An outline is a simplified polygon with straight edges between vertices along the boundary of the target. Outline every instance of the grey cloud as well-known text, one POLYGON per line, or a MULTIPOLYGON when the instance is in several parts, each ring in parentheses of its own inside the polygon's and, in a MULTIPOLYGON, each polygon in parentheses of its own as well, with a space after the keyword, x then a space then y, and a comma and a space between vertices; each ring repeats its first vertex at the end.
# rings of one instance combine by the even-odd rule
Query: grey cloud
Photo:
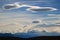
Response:
POLYGON ((25 10, 29 11, 38 11, 36 12, 41 11, 54 11, 58 9, 51 7, 46 7, 34 6, 29 5, 20 3, 21 2, 17 2, 12 4, 7 4, 4 6, 2 7, 5 9, 17 9, 23 7, 30 7, 25 10))
POLYGON ((38 21, 34 21, 31 23, 41 23, 38 21))
POLYGON ((31 11, 38 11, 36 12, 41 11, 54 11, 58 9, 51 7, 41 7, 39 8, 29 8, 26 10, 31 11))
POLYGON ((9 5, 7 5, 3 7, 5 8, 3 9, 10 9, 15 8, 14 4, 13 6, 9 5))
POLYGON ((3 9, 9 9, 7 10, 13 9, 17 9, 21 7, 22 7, 23 4, 22 4, 18 2, 11 4, 7 4, 3 5, 3 9))
POLYGON ((11 9, 17 9, 23 7, 32 7, 32 6, 24 4, 19 2, 16 2, 12 4, 7 4, 3 5, 3 8, 6 9, 10 10, 11 9))

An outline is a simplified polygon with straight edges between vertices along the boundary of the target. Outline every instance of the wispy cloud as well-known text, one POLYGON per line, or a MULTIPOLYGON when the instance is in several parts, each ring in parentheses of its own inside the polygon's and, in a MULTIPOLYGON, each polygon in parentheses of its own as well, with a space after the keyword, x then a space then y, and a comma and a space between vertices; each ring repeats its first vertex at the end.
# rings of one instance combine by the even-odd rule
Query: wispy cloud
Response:
MULTIPOLYGON (((39 18, 37 20, 39 23, 33 23, 33 21, 35 21, 35 20, 32 20, 32 18, 29 18, 29 15, 27 14, 26 15, 21 14, 21 15, 16 14, 16 16, 11 16, 11 15, 10 16, 11 16, 11 18, 8 17, 8 18, 6 18, 7 16, 5 16, 5 18, 3 18, 4 20, 2 22, 0 22, 0 33, 12 33, 15 34, 15 33, 28 33, 29 31, 36 31, 38 33, 38 32, 42 32, 44 31, 49 33, 51 33, 51 32, 57 32, 57 33, 60 33, 60 26, 59 25, 56 25, 57 23, 60 23, 59 21, 60 21, 58 17, 58 15, 56 16, 58 18, 58 20, 54 20, 53 21, 51 20, 50 21, 46 19, 50 19, 50 18, 44 18, 43 20, 42 17, 39 19, 39 18), (17 17, 17 16, 20 16, 20 17, 17 17), (17 17, 17 18, 14 18, 14 17, 17 17), (20 17, 23 17, 23 18, 20 18, 20 17), (47 21, 44 21, 44 20, 47 20, 47 21), (27 16, 25 17, 25 16, 27 16), (26 17, 28 17, 26 18, 26 17), (24 17, 25 17, 25 18, 24 17), (5 19, 6 19, 6 20, 5 19), (54 26, 55 25, 55 26, 54 26)), ((36 15, 33 15, 34 17, 36 17, 36 15)), ((30 14, 32 16, 32 14, 30 14)), ((52 15, 52 14, 49 14, 52 15)), ((51 17, 52 18, 52 17, 51 17)))

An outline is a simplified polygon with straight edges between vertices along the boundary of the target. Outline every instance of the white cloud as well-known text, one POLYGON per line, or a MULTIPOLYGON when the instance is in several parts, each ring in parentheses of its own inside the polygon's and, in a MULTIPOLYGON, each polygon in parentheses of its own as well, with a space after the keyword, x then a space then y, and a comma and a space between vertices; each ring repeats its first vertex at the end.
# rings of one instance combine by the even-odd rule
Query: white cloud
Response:
MULTIPOLYGON (((53 21, 52 20, 49 21, 49 20, 46 19, 49 19, 52 18, 53 16, 52 17, 49 16, 45 18, 45 17, 37 17, 37 15, 33 15, 33 14, 24 14, 24 13, 27 13, 25 12, 23 13, 23 12, 21 12, 22 14, 19 14, 19 13, 16 14, 16 13, 14 13, 11 16, 10 13, 4 15, 3 14, 0 14, 1 16, 0 16, 0 33, 13 33, 14 34, 14 33, 28 33, 28 31, 33 31, 33 30, 38 32, 42 32, 42 31, 48 32, 49 33, 49 32, 57 32, 60 33, 60 26, 49 26, 49 25, 53 25, 53 24, 56 25, 57 23, 60 23, 60 19, 58 17, 59 17, 59 15, 56 16, 56 18, 58 18, 58 20, 53 20, 53 21), (31 23, 36 20, 40 22, 35 24, 35 23, 31 23), (35 19, 32 19, 32 17, 36 17, 35 19), (1 19, 4 19, 1 21, 1 19), (47 20, 47 21, 44 21, 44 20, 47 20), (42 27, 41 25, 43 25, 42 27), (48 25, 48 27, 46 25, 48 25), (8 16, 7 15, 8 15, 8 16), (38 26, 39 25, 39 26, 38 26), (43 27, 44 26, 44 27, 43 27)), ((54 19, 54 18, 53 19, 54 19)))
MULTIPOLYGON (((2 23, 0 23, 0 33, 13 33, 11 34, 18 33, 28 33, 28 31, 34 31, 32 30, 39 32, 41 32, 45 30, 45 31, 49 33, 50 32, 56 32, 60 33, 60 26, 47 26, 49 27, 45 26, 44 27, 42 26, 37 26, 42 24, 38 23, 40 24, 36 24, 30 22, 33 20, 30 19, 15 19, 17 20, 13 20, 2 23)), ((44 25, 44 24, 43 23, 43 25, 44 25)))

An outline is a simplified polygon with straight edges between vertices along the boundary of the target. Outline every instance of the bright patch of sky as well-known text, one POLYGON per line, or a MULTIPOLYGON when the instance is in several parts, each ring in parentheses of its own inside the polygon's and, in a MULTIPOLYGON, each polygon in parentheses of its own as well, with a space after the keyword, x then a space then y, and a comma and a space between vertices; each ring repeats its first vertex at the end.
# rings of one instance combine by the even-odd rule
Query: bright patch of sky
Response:
POLYGON ((58 0, 55 1, 55 0, 50 0, 50 1, 49 0, 30 0, 30 1, 29 0, 0 0, 0 33, 11 33, 14 34, 17 33, 16 35, 20 35, 20 34, 18 34, 18 33, 26 33, 26 34, 23 34, 29 36, 31 34, 31 36, 30 37, 32 37, 32 34, 34 34, 33 36, 40 36, 40 35, 43 36, 43 35, 51 35, 51 36, 54 36, 54 35, 52 35, 53 33, 57 33, 57 34, 55 34, 55 35, 60 35, 60 6, 59 6, 59 3, 58 0), (19 9, 5 10, 5 9, 3 9, 3 7, 5 4, 12 4, 16 2, 22 3, 21 4, 31 5, 31 6, 34 6, 34 7, 37 6, 37 7, 53 7, 53 8, 59 9, 55 11, 43 11, 41 12, 40 10, 39 12, 31 12, 31 11, 26 11, 27 8, 29 7, 22 7, 22 8, 18 8, 19 9), (33 23, 33 21, 38 21, 38 23, 33 23), (36 33, 36 34, 35 34, 36 33), (27 34, 28 34, 28 35, 27 34), (39 34, 39 35, 38 35, 39 34))

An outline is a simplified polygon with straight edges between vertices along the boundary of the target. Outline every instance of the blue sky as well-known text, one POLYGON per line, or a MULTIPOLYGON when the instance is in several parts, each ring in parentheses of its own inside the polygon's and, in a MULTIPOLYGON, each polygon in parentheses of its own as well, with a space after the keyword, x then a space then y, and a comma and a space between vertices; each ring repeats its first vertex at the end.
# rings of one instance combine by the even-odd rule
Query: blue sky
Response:
MULTIPOLYGON (((58 33, 54 35, 60 35, 59 32, 60 34, 60 7, 59 3, 60 5, 60 0, 0 0, 0 33, 13 33, 11 34, 19 33, 28 33, 29 36, 30 34, 30 33, 27 32, 32 31, 37 31, 37 32, 36 36, 38 36, 37 33, 38 35, 39 33, 39 37, 41 35, 45 35, 46 34, 47 35, 52 35, 53 37, 52 33, 54 32, 58 33), (46 7, 52 7, 57 9, 59 10, 53 11, 44 11, 40 12, 42 11, 38 12, 33 12, 25 10, 29 7, 24 7, 16 9, 8 10, 3 9, 3 6, 6 4, 12 4, 18 2, 22 4, 25 4, 33 6, 46 7), (38 21, 41 23, 36 23, 36 24, 31 22, 33 22, 34 21, 38 21), (57 26, 52 26, 52 25, 56 25, 57 26), (44 34, 43 30, 44 32, 45 30, 45 34, 44 34), (42 32, 43 34, 41 34, 42 32), (39 27, 39 25, 40 25, 40 26, 39 27), (42 25, 42 26, 41 27, 41 25, 42 25), (44 26, 46 27, 43 27, 44 26), (48 26, 48 27, 47 28, 47 26, 48 26)), ((33 33, 31 33, 31 34, 30 38, 31 37, 33 33)), ((18 35, 19 34, 17 34, 17 35, 18 35)), ((25 35, 26 35, 27 34, 25 34, 25 35)), ((34 36, 35 36, 35 35, 34 34, 34 36)))

